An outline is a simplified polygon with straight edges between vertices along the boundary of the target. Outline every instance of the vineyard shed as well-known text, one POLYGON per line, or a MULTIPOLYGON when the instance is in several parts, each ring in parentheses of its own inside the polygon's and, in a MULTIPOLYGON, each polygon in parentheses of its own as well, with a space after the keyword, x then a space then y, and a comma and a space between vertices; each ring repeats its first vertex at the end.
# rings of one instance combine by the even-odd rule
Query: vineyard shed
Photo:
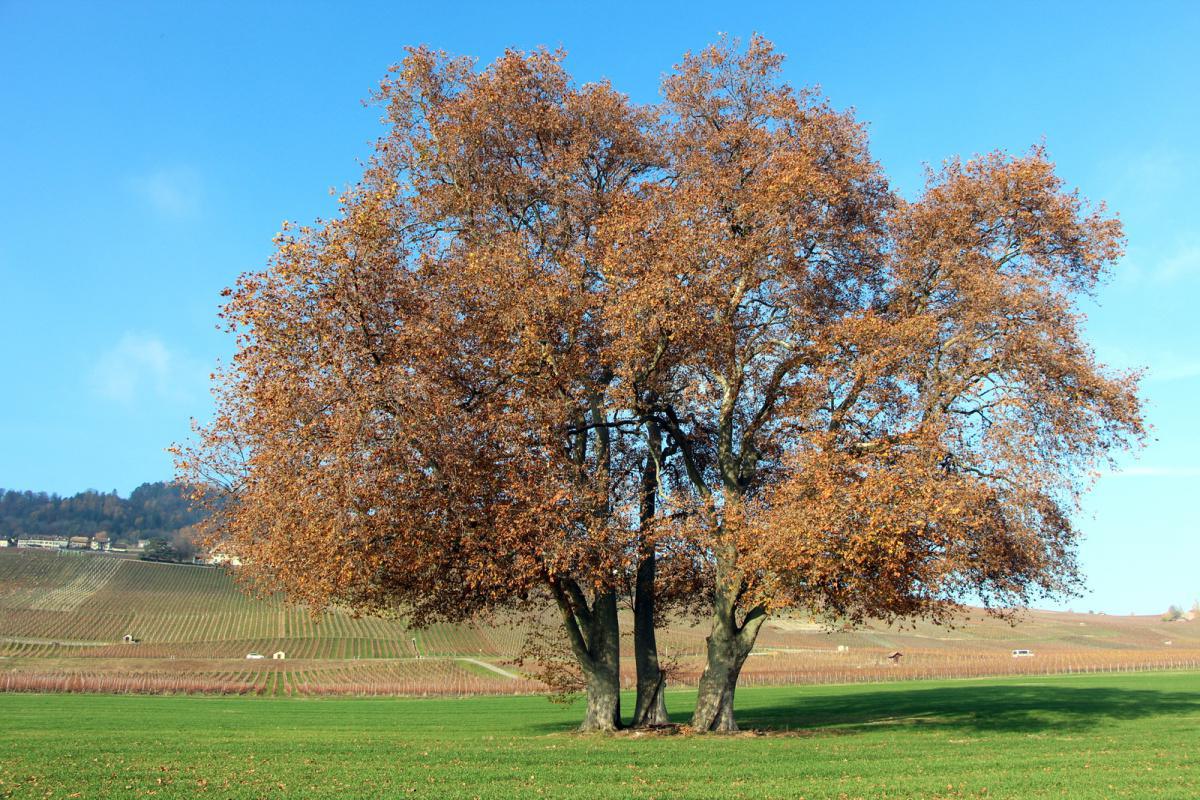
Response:
POLYGON ((285 652, 281 650, 282 651, 277 651, 272 654, 272 659, 277 660, 285 660, 285 652))

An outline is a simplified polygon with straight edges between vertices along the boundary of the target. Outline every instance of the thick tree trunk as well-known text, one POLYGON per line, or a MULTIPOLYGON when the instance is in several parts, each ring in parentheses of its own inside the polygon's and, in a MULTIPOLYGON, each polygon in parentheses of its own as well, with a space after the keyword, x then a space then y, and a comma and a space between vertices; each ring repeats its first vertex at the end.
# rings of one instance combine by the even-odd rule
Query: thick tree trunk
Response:
MULTIPOLYGON (((590 602, 584 587, 572 578, 549 576, 549 583, 561 612, 572 650, 586 679, 587 709, 580 731, 613 731, 622 727, 620 703, 620 640, 618 616, 618 597, 615 589, 594 588, 590 602)), ((608 416, 602 407, 600 394, 593 394, 589 401, 588 413, 595 425, 596 475, 588 477, 585 473, 588 437, 581 435, 575 439, 573 459, 581 471, 580 482, 585 485, 594 481, 607 487, 611 465, 611 452, 608 428, 603 424, 608 416)), ((606 519, 612 511, 606 499, 599 503, 593 512, 598 519, 606 519)))
POLYGON ((637 690, 636 702, 632 724, 633 728, 669 724, 665 700, 666 677, 661 669, 658 654, 654 621, 654 601, 656 560, 652 546, 643 555, 638 568, 634 607, 634 644, 637 690))
POLYGON ((617 594, 610 591, 598 596, 591 609, 591 622, 588 633, 588 660, 581 662, 587 681, 587 713, 580 727, 580 731, 610 731, 620 729, 622 725, 620 702, 620 657, 619 626, 617 614, 617 594))
POLYGON ((666 676, 661 668, 657 648, 655 624, 656 606, 656 547, 652 537, 652 527, 656 511, 662 454, 661 447, 661 432, 653 422, 647 425, 647 455, 641 479, 640 526, 642 535, 636 577, 634 603, 634 645, 637 693, 632 726, 636 728, 669 724, 665 700, 666 676))
POLYGON ((744 645, 738 635, 731 636, 715 631, 707 639, 708 648, 706 668, 699 682, 697 700, 691 725, 696 731, 717 732, 733 732, 738 730, 734 715, 734 698, 740 671, 754 644, 744 645))
POLYGON ((619 674, 606 670, 600 669, 587 672, 586 699, 586 713, 579 730, 584 732, 607 731, 619 730, 622 726, 620 700, 619 674))
POLYGON ((620 704, 620 642, 616 592, 611 590, 598 592, 590 604, 585 594, 575 582, 568 578, 563 580, 551 579, 550 585, 562 614, 563 621, 573 653, 584 676, 588 710, 580 727, 580 731, 612 731, 622 727, 620 704))
POLYGON ((692 720, 693 729, 704 732, 731 732, 739 730, 734 715, 734 698, 740 671, 753 648, 760 627, 766 616, 765 609, 759 605, 747 613, 745 620, 739 625, 736 616, 737 586, 722 583, 714 602, 713 626, 707 641, 707 663, 699 684, 697 701, 692 720))

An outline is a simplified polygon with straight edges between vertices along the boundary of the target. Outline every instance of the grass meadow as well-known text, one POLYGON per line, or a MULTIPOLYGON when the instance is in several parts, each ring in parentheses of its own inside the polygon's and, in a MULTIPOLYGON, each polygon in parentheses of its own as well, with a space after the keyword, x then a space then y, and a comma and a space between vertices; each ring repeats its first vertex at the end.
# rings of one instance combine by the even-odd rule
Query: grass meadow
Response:
MULTIPOLYGON (((480 697, 455 699, 225 697, 0 694, 0 798, 365 798, 394 797, 513 798, 546 797, 611 798, 1200 798, 1200 672, 1162 672, 795 687, 750 687, 738 692, 741 725, 756 730, 731 737, 672 734, 583 736, 572 733, 582 708, 551 705, 542 697, 480 697)), ((682 691, 668 697, 673 714, 685 721, 692 696, 682 691)))

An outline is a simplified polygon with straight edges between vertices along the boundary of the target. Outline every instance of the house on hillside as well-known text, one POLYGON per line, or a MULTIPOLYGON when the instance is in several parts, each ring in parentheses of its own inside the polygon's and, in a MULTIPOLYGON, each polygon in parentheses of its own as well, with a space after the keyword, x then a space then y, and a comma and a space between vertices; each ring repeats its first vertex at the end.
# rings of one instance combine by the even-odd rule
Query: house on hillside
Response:
POLYGON ((10 547, 10 541, 6 538, 0 538, 0 548, 10 547))
POLYGON ((90 539, 86 536, 72 536, 68 541, 68 547, 75 549, 89 549, 90 545, 90 539))

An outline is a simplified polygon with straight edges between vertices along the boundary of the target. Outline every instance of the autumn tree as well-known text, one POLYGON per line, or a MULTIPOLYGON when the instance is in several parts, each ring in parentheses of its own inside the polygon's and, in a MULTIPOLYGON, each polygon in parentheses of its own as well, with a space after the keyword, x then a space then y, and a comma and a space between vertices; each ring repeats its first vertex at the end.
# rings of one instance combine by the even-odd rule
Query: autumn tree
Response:
POLYGON ((978 601, 1000 610, 1073 586, 1076 535, 1069 518, 1089 467, 1143 433, 1134 378, 1099 366, 1082 337, 1078 306, 1120 254, 1120 225, 1065 189, 1042 152, 949 162, 911 203, 890 190, 860 124, 812 90, 795 90, 780 80, 781 56, 759 37, 743 50, 728 40, 689 56, 665 79, 659 107, 637 107, 607 84, 573 85, 557 52, 508 53, 489 67, 415 48, 377 94, 388 126, 360 183, 345 192, 337 218, 283 233, 268 269, 241 277, 223 311, 240 344, 218 386, 219 410, 193 447, 179 450, 180 475, 218 497, 211 535, 244 558, 247 577, 317 608, 337 602, 368 613, 402 608, 417 624, 552 602, 589 697, 584 729, 620 727, 618 605, 633 608, 638 724, 665 721, 664 682, 653 630, 667 608, 704 606, 711 625, 693 725, 700 730, 733 730, 736 683, 762 624, 773 610, 795 607, 838 622, 921 617, 942 621, 963 602, 978 601))
POLYGON ((223 311, 239 338, 239 349, 219 388, 220 411, 194 448, 180 451, 181 474, 223 489, 227 499, 215 518, 214 537, 243 556, 248 577, 317 608, 336 602, 368 613, 401 607, 418 624, 499 608, 524 608, 548 598, 560 609, 564 633, 587 684, 586 730, 620 727, 618 603, 628 575, 637 569, 644 460, 635 452, 643 434, 614 422, 614 376, 604 322, 610 298, 599 262, 598 219, 659 160, 647 131, 653 118, 604 83, 574 87, 562 67, 560 52, 509 53, 481 72, 469 61, 415 48, 382 85, 377 97, 389 126, 360 184, 345 193, 338 218, 283 234, 269 269, 242 277, 223 311))
POLYGON ((795 91, 779 80, 781 57, 758 37, 743 52, 728 40, 689 57, 666 79, 663 144, 670 180, 650 187, 616 221, 610 269, 622 301, 617 328, 658 335, 663 355, 645 384, 648 409, 685 466, 688 484, 672 498, 676 536, 691 539, 711 580, 711 628, 693 725, 698 730, 734 730, 733 701, 739 673, 769 612, 785 606, 841 621, 927 617, 940 621, 966 600, 1005 610, 1041 592, 1066 591, 1076 578, 1071 510, 1089 468, 1143 434, 1134 377, 1104 370, 1082 340, 1078 305, 1120 254, 1120 225, 1064 188, 1040 149, 1017 159, 999 154, 945 165, 915 202, 906 202, 889 191, 859 125, 811 91, 795 91))

